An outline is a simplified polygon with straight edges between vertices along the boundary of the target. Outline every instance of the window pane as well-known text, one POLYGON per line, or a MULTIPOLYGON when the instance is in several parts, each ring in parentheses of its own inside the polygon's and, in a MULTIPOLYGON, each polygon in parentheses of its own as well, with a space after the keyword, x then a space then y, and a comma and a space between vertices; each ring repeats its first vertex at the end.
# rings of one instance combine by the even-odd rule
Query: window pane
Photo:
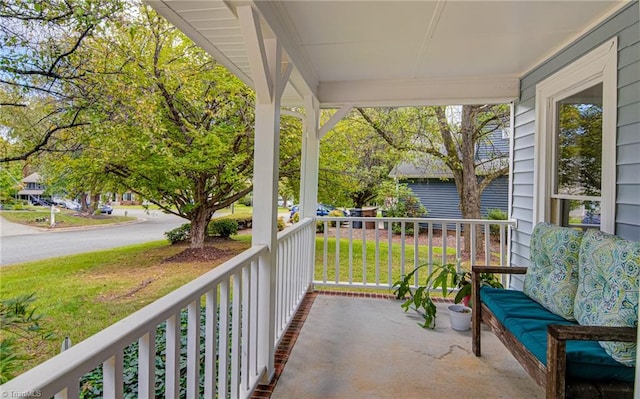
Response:
POLYGON ((568 195, 599 196, 601 192, 602 146, 602 83, 563 99, 557 103, 558 122, 557 120, 556 155, 555 159, 556 175, 555 194, 568 195))
POLYGON ((600 201, 586 201, 552 198, 551 217, 551 222, 560 226, 582 228, 600 228, 600 201))

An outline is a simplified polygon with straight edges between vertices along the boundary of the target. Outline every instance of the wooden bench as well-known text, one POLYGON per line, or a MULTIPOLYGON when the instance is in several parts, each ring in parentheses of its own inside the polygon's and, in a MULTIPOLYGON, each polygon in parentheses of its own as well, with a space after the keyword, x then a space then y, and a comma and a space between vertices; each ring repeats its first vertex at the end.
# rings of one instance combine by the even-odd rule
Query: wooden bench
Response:
POLYGON ((611 341, 636 342, 637 336, 637 328, 629 327, 609 327, 570 325, 548 325, 547 340, 547 353, 546 366, 515 337, 496 317, 487 306, 481 302, 479 273, 518 274, 526 274, 527 268, 523 267, 499 267, 473 266, 472 271, 472 295, 473 299, 472 322, 472 349, 476 356, 481 356, 481 322, 487 324, 493 332, 535 381, 546 390, 546 399, 567 398, 633 398, 633 384, 623 382, 593 381, 566 377, 566 340, 611 341))

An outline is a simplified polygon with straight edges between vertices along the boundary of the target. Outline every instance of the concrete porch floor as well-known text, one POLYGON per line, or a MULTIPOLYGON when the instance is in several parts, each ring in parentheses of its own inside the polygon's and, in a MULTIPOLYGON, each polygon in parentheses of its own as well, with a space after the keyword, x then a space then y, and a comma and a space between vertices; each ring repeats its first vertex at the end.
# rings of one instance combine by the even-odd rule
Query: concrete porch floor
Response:
POLYGON ((436 330, 426 330, 419 327, 420 316, 411 311, 404 313, 399 301, 388 299, 353 297, 321 294, 317 295, 270 398, 282 399, 303 398, 436 398, 445 397, 468 398, 543 398, 544 393, 491 332, 484 328, 482 335, 482 357, 476 358, 471 351, 471 332, 458 332, 450 328, 447 303, 439 303, 436 330))

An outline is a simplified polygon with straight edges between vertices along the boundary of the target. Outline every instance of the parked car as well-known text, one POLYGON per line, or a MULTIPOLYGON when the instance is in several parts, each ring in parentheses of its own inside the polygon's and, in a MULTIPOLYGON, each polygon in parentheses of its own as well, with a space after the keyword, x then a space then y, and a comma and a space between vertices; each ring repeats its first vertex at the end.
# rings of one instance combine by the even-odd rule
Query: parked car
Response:
MULTIPOLYGON (((316 211, 316 216, 327 216, 331 211, 335 210, 339 210, 346 217, 350 216, 350 212, 347 210, 338 208, 332 205, 322 204, 318 204, 316 211)), ((291 207, 290 218, 292 220, 294 216, 299 210, 299 205, 294 205, 291 207)))
POLYGON ((53 204, 50 200, 42 198, 32 198, 31 201, 32 204, 36 206, 44 206, 48 207, 52 205, 53 204))
POLYGON ((81 209, 81 204, 75 201, 65 201, 64 203, 64 207, 71 210, 78 211, 81 209))
POLYGON ((110 205, 104 204, 99 206, 100 213, 105 213, 111 215, 113 210, 113 209, 110 205))

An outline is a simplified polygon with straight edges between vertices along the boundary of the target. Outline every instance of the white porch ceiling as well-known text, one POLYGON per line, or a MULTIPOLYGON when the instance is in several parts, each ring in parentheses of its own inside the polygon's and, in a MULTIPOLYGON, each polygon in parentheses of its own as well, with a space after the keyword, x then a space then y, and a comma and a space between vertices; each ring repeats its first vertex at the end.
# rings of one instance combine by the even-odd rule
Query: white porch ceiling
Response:
POLYGON ((349 103, 357 105, 415 105, 494 102, 508 102, 518 97, 518 78, 620 7, 622 1, 515 1, 351 1, 293 0, 287 1, 147 0, 152 6, 246 83, 253 87, 247 52, 237 16, 236 7, 249 4, 259 13, 264 38, 279 37, 288 59, 295 66, 282 100, 283 106, 298 106, 303 104, 303 94, 314 94, 323 107, 334 107, 349 103))

